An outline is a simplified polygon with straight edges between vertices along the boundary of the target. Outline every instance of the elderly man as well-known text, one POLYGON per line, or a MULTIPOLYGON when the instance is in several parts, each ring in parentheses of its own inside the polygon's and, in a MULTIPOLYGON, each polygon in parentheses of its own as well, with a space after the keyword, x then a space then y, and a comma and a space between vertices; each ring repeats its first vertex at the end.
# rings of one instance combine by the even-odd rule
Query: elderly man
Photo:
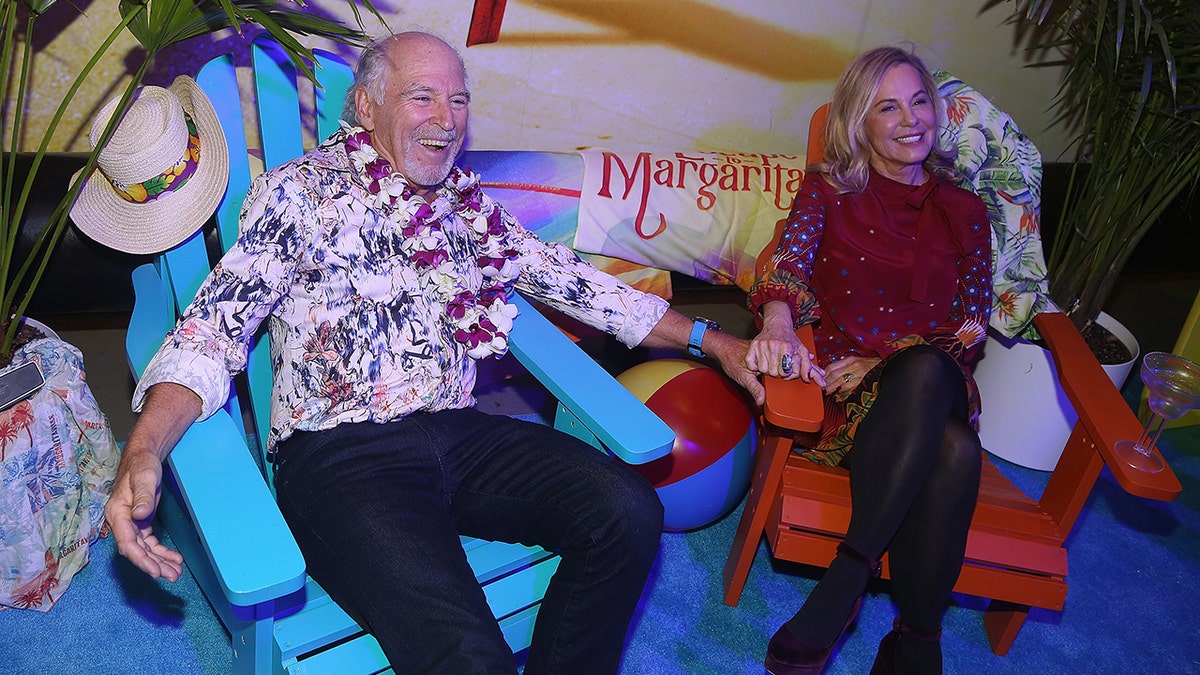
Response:
POLYGON ((274 450, 278 502, 314 578, 377 639, 398 672, 513 673, 515 663, 459 545, 459 534, 538 545, 563 553, 541 608, 525 673, 616 672, 630 619, 657 549, 662 511, 653 488, 626 466, 551 428, 478 412, 472 406, 477 359, 505 352, 513 314, 505 299, 514 286, 632 345, 701 349, 719 360, 724 370, 761 402, 762 387, 744 365, 746 342, 700 325, 578 260, 568 249, 539 241, 478 188, 478 178, 453 165, 466 134, 470 98, 463 61, 449 44, 424 32, 394 34, 363 52, 346 105, 347 125, 309 153, 257 178, 243 208, 241 237, 210 276, 139 382, 133 405, 142 413, 128 440, 106 515, 122 554, 152 577, 179 578, 182 558, 155 539, 150 527, 161 484, 161 462, 191 422, 211 414, 224 402, 230 377, 244 367, 247 339, 264 319, 270 319, 276 381, 268 446, 274 450))

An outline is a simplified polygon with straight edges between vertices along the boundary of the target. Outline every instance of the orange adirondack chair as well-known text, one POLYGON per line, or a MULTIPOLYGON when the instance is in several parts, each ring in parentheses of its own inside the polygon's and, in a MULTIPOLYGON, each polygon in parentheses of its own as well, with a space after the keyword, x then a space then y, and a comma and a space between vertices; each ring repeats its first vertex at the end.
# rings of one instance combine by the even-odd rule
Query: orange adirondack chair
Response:
MULTIPOLYGON (((1068 552, 1065 543, 1102 468, 1107 465, 1121 486, 1132 495, 1159 500, 1175 499, 1182 487, 1170 468, 1152 475, 1132 469, 1111 454, 1115 441, 1138 437, 1141 426, 1070 320, 1062 313, 1042 311, 1033 321, 1050 349, 1060 381, 1079 418, 1042 495, 1036 500, 1022 493, 985 455, 979 499, 969 534, 964 564, 954 592, 991 599, 983 619, 993 652, 1004 656, 1012 645, 1031 607, 1062 611, 1067 594, 1068 552)), ((737 605, 761 537, 765 534, 772 555, 778 559, 824 567, 831 562, 848 525, 851 510, 849 477, 846 470, 812 463, 792 451, 796 432, 818 431, 823 416, 818 386, 766 378, 767 396, 754 475, 747 500, 724 571, 725 603, 737 605)), ((827 105, 816 111, 810 123, 808 162, 819 160, 823 154, 823 133, 827 105)), ((760 266, 776 247, 783 222, 775 239, 760 256, 760 266)), ((812 348, 811 328, 805 327, 796 332, 812 348)), ((886 553, 883 559, 883 577, 890 576, 886 553)), ((997 280, 1005 272, 993 270, 997 280)))

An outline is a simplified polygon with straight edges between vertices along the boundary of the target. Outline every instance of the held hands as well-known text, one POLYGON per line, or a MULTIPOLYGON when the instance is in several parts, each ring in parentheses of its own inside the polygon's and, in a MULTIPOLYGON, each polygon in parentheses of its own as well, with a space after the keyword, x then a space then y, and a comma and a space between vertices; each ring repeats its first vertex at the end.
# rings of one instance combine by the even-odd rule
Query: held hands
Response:
MULTIPOLYGON (((702 349, 708 355, 718 360, 727 376, 747 391, 756 403, 760 405, 765 401, 765 391, 756 374, 747 368, 746 363, 747 341, 718 330, 708 330, 702 338, 702 349)), ((665 347, 682 350, 688 343, 693 321, 671 308, 640 345, 647 347, 665 347)))
POLYGON ((719 361, 725 374, 748 392, 757 405, 762 405, 765 401, 765 390, 756 373, 747 368, 747 353, 749 342, 723 333, 721 337, 713 340, 716 346, 710 347, 710 354, 719 361))
POLYGON ((132 447, 127 443, 114 483, 111 495, 104 509, 105 517, 112 532, 120 554, 128 559, 137 567, 152 577, 176 581, 182 574, 182 555, 161 543, 152 533, 151 523, 160 497, 162 474, 161 460, 153 451, 132 447))
POLYGON ((746 357, 746 364, 749 369, 757 373, 787 380, 799 378, 805 382, 815 382, 825 388, 827 373, 815 363, 810 353, 795 334, 789 309, 783 302, 773 301, 764 306, 763 329, 751 342, 746 357))

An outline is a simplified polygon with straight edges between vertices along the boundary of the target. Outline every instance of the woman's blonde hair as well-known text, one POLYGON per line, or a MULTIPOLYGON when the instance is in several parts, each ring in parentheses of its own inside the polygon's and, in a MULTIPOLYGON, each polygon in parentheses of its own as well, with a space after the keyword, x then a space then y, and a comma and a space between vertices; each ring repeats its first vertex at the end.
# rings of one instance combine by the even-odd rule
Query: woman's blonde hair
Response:
POLYGON ((936 111, 933 148, 925 163, 926 169, 955 183, 961 178, 954 168, 957 151, 954 147, 944 148, 939 145, 939 129, 945 125, 944 107, 938 104, 938 89, 924 62, 911 51, 892 46, 883 46, 861 53, 848 65, 835 86, 825 127, 824 161, 812 164, 809 169, 825 176, 838 192, 861 192, 866 186, 869 174, 870 147, 865 130, 865 121, 872 102, 888 72, 894 67, 907 64, 918 72, 936 111))

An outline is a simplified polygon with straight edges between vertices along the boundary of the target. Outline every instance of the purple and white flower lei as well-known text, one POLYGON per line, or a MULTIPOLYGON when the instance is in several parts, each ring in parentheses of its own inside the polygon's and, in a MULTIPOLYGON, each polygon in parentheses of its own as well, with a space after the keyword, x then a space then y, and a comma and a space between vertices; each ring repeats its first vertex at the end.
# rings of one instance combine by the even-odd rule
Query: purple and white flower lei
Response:
POLYGON ((431 204, 415 198, 411 185, 371 146, 369 133, 360 127, 352 127, 344 124, 340 132, 348 156, 375 200, 374 206, 404 233, 403 251, 410 257, 414 268, 423 276, 421 287, 441 305, 454 328, 454 339, 466 346, 469 357, 480 359, 490 355, 502 356, 508 350, 508 337, 518 310, 507 299, 520 273, 519 254, 514 250, 504 248, 502 236, 506 231, 499 206, 480 191, 478 175, 454 166, 431 204), (466 288, 449 252, 449 241, 440 223, 450 208, 466 222, 479 254, 475 261, 485 279, 477 293, 466 288))

